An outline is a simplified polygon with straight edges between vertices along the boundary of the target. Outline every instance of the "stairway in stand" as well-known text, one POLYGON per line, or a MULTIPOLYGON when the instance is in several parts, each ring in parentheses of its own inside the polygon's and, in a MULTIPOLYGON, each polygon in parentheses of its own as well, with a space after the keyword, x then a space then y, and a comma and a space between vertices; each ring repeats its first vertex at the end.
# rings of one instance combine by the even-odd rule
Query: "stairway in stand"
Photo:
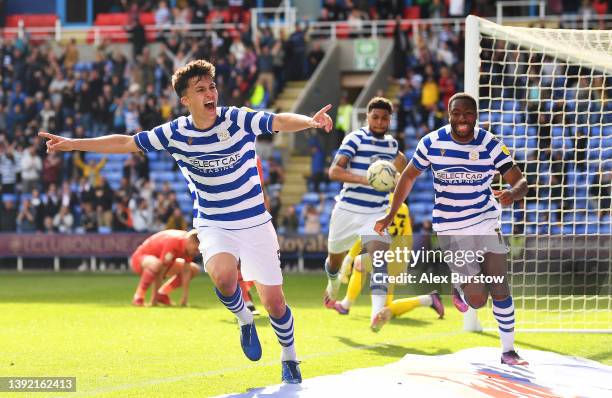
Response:
POLYGON ((283 210, 287 207, 301 202, 303 196, 307 191, 306 177, 310 176, 311 164, 311 160, 310 156, 305 156, 291 155, 285 169, 285 181, 282 187, 281 194, 282 206, 283 210))

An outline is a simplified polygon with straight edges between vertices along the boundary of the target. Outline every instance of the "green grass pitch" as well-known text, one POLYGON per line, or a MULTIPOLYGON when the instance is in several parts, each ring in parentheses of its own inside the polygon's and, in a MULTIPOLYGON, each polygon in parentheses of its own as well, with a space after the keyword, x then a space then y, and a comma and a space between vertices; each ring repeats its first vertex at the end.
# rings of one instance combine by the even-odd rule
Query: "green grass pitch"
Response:
MULTIPOLYGON (((240 350, 237 326, 231 314, 217 302, 209 278, 200 276, 192 283, 190 308, 134 308, 129 303, 138 280, 135 275, 57 273, 2 273, 0 277, 0 376, 77 376, 77 392, 60 394, 35 393, 36 397, 54 396, 75 397, 199 397, 245 391, 249 388, 275 384, 280 381, 279 346, 266 316, 258 316, 257 323, 264 352, 262 359, 255 363, 248 361, 240 350)), ((340 373, 349 369, 381 365, 396 361, 408 353, 433 355, 450 353, 475 346, 498 346, 497 333, 466 333, 461 331, 462 318, 447 299, 447 317, 438 321, 430 308, 419 308, 390 323, 378 335, 369 331, 369 298, 362 296, 349 316, 340 317, 334 311, 323 309, 321 300, 325 277, 321 274, 290 274, 285 276, 285 292, 295 316, 297 350, 302 362, 302 373, 305 378, 340 373)), ((588 358, 612 365, 612 335, 599 334, 535 333, 518 333, 517 347, 545 350, 588 358)), ((14 397, 13 393, 0 393, 0 397, 14 397)))

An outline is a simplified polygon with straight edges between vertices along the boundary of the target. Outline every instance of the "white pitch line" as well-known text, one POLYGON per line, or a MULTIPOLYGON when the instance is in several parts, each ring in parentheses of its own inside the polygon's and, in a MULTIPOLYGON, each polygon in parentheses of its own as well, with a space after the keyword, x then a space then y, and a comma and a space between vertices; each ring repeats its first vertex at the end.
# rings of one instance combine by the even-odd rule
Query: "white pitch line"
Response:
MULTIPOLYGON (((200 377, 205 377, 228 373, 238 372, 256 367, 265 367, 278 365, 280 361, 270 361, 266 362, 259 362, 238 367, 220 369, 194 373, 178 376, 146 380, 139 382, 99 388, 93 390, 74 393, 70 393, 70 397, 89 397, 106 393, 129 390, 142 387, 147 387, 160 384, 169 383, 200 377)), ((419 336, 419 337, 394 340, 383 342, 365 346, 352 347, 326 352, 300 356, 300 360, 302 361, 341 354, 352 351, 367 350, 385 346, 389 344, 395 344, 443 337, 465 333, 462 331, 456 331, 419 336)))

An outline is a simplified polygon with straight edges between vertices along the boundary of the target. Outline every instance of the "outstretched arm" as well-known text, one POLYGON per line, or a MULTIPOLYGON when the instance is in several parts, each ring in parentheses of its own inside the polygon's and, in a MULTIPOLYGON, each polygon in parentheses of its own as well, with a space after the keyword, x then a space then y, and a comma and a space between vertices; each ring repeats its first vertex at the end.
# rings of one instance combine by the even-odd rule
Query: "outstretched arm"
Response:
POLYGON ((331 104, 328 104, 316 113, 312 118, 304 115, 289 113, 280 113, 275 116, 272 123, 272 130, 280 132, 294 132, 303 130, 309 128, 319 128, 323 129, 327 132, 331 131, 333 125, 331 117, 326 113, 332 108, 331 104))
POLYGON ((182 295, 180 303, 181 306, 188 306, 189 286, 192 277, 191 268, 192 263, 184 262, 181 271, 181 279, 182 295))
POLYGON ((80 151, 104 153, 121 153, 138 152, 139 150, 132 136, 115 134, 96 138, 70 139, 56 135, 44 132, 39 132, 39 136, 47 139, 46 145, 48 151, 80 151))

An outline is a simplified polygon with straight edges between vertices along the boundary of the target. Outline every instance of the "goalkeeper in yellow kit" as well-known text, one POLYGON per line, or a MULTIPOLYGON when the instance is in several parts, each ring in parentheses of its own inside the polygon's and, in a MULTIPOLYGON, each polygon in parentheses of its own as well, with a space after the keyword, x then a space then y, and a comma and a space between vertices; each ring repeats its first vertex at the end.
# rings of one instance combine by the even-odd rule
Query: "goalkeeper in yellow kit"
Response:
MULTIPOLYGON (((444 316, 444 307, 438 293, 434 291, 427 295, 394 300, 393 284, 390 284, 385 305, 372 320, 371 329, 377 333, 392 317, 396 317, 421 306, 429 306, 435 310, 441 320, 444 316)), ((341 270, 341 278, 346 281, 349 277, 347 292, 344 299, 335 303, 334 308, 338 313, 344 315, 348 314, 351 306, 357 298, 361 291, 364 271, 371 272, 371 261, 362 262, 361 249, 361 240, 358 239, 345 257, 341 270)), ((412 248, 412 228, 409 210, 406 204, 402 204, 392 223, 388 228, 388 232, 393 238, 390 250, 394 251, 395 246, 412 248)), ((398 275, 406 269, 406 264, 392 262, 388 264, 389 275, 398 275)))

